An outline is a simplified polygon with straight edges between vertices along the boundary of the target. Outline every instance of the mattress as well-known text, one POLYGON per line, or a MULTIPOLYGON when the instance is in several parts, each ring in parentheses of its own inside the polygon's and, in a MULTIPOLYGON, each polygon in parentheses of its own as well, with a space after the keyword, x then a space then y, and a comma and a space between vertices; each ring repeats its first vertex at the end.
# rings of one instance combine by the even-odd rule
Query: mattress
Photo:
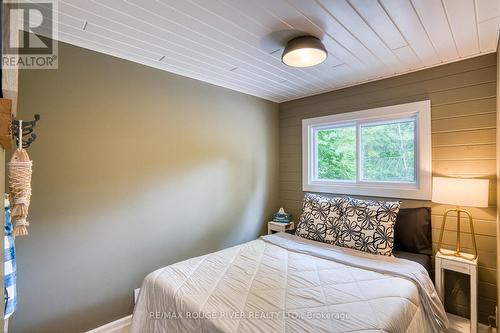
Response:
POLYGON ((290 234, 278 233, 214 253, 194 258, 168 266, 151 273, 144 279, 132 319, 130 333, 165 332, 349 332, 355 331, 376 332, 444 332, 448 326, 446 315, 427 273, 421 265, 404 259, 374 255, 308 240, 290 234))

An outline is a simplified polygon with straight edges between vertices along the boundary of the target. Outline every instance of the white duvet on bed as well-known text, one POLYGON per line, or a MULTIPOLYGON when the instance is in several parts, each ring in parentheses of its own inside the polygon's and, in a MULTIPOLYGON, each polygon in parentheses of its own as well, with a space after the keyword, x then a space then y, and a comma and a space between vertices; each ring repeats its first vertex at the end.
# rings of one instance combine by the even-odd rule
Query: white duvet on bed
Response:
POLYGON ((446 315, 427 273, 421 265, 407 260, 368 254, 353 250, 307 240, 287 234, 279 233, 217 252, 171 265, 151 273, 144 279, 132 320, 131 333, 165 332, 355 332, 444 332, 448 325, 446 315))

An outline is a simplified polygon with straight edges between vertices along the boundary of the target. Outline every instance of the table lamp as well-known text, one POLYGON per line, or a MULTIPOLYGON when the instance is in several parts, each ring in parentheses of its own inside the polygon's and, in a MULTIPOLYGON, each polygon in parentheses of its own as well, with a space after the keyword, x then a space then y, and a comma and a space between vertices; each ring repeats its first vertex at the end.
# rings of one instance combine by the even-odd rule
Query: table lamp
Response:
POLYGON ((460 251, 460 218, 462 213, 468 215, 471 232, 474 255, 473 259, 477 258, 477 249, 473 224, 472 215, 467 211, 462 209, 463 206, 470 207, 488 207, 488 202, 489 180, 485 179, 471 179, 459 178, 433 177, 432 201, 436 203, 453 205, 457 208, 449 209, 444 213, 438 245, 438 250, 441 254, 467 258, 460 251), (457 216, 457 232, 456 249, 454 253, 444 253, 441 248, 444 230, 447 217, 450 212, 456 212, 457 216))

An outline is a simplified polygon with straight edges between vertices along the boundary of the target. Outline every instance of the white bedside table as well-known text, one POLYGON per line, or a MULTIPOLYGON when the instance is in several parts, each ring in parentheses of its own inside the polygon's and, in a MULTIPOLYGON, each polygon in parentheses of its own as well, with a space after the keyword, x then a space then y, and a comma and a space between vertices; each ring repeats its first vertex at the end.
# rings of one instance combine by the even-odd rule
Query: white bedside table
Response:
MULTIPOLYGON (((470 320, 470 333, 477 333, 477 284, 478 278, 477 259, 472 259, 474 255, 468 255, 471 259, 452 256, 446 256, 438 251, 435 257, 435 280, 436 290, 440 298, 444 302, 444 270, 448 270, 458 272, 469 275, 470 279, 471 304, 470 309, 471 309, 470 320)), ((450 254, 454 253, 454 251, 442 249, 442 251, 450 254)))
POLYGON ((294 222, 286 223, 276 222, 270 221, 272 222, 268 222, 268 234, 272 234, 274 232, 284 232, 295 229, 294 228, 294 222))

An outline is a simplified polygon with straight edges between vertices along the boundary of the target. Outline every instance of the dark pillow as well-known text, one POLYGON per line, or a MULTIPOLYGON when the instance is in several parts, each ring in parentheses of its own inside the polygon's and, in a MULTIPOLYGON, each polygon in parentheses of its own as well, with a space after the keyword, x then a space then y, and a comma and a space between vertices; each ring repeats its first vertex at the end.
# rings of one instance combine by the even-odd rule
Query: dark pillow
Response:
POLYGON ((428 255, 432 255, 432 241, 431 218, 431 209, 428 207, 422 207, 418 208, 412 208, 400 209, 396 221, 395 225, 394 250, 399 251, 403 251, 428 255))

